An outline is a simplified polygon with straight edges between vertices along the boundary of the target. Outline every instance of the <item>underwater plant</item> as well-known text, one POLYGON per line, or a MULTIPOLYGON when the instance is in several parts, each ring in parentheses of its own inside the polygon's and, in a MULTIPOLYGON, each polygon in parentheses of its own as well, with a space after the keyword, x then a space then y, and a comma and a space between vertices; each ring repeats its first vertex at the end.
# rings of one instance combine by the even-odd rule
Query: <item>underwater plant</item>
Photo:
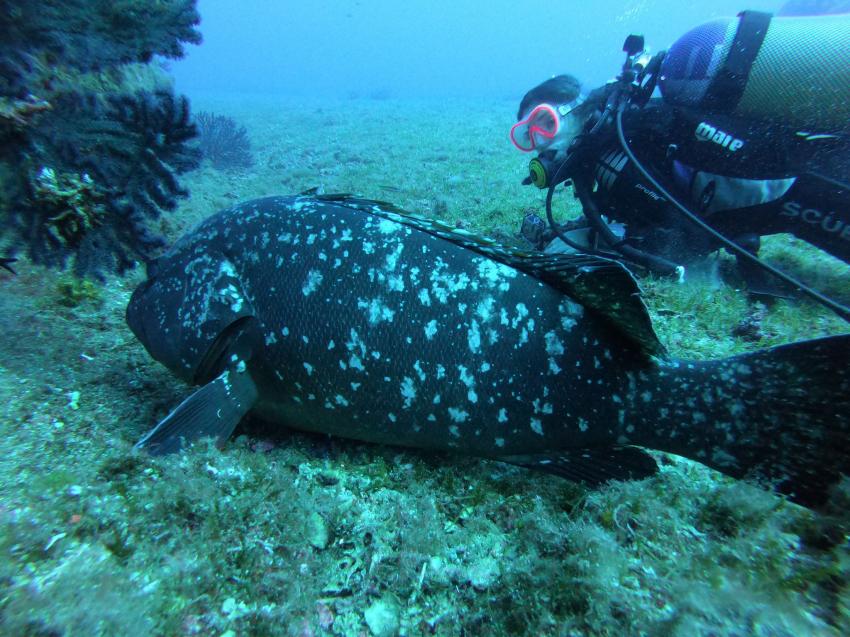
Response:
POLYGON ((100 275, 107 271, 123 271, 164 243, 146 225, 148 220, 176 207, 178 198, 186 195, 176 176, 197 165, 198 151, 185 143, 195 135, 186 98, 176 95, 151 62, 155 56, 182 57, 185 43, 199 43, 202 37, 195 27, 201 21, 193 0, 138 1, 70 0, 33 3, 22 0, 0 0, 4 18, 0 31, 0 232, 5 253, 25 251, 33 262, 51 266, 64 266, 71 260, 77 274, 100 275))
POLYGON ((232 117, 202 111, 194 115, 198 133, 199 147, 203 158, 208 159, 216 169, 223 170, 250 167, 253 163, 250 144, 245 127, 238 124, 232 117))

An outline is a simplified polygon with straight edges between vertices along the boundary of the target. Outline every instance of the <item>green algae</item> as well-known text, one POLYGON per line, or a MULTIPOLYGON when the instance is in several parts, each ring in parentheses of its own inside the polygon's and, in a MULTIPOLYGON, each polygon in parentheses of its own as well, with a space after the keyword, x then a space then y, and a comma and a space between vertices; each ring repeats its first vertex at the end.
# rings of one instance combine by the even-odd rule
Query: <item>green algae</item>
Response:
MULTIPOLYGON (((18 277, 3 276, 0 396, 0 633, 17 635, 358 635, 382 630, 407 635, 838 635, 850 633, 850 553, 848 547, 850 487, 837 489, 830 508, 818 514, 787 503, 761 487, 723 477, 693 462, 659 453, 662 471, 654 478, 589 490, 565 481, 496 463, 284 432, 250 421, 223 451, 203 446, 183 456, 153 459, 132 449, 132 443, 185 396, 188 388, 150 360, 123 323, 123 308, 140 273, 127 280, 109 279, 92 300, 83 292, 72 308, 62 304, 65 276, 20 264, 18 277)), ((206 167, 190 175, 192 196, 168 222, 173 237, 218 208, 242 199, 321 186, 326 191, 352 191, 483 230, 513 236, 524 211, 541 206, 541 192, 519 186, 525 165, 505 139, 514 104, 356 102, 310 104, 218 100, 200 104, 245 122, 258 157, 253 171, 226 177, 206 167), (401 118, 387 139, 386 117, 401 118), (468 136, 461 154, 456 148, 458 130, 468 136), (481 116, 468 122, 471 107, 481 116)), ((686 284, 650 277, 640 279, 661 338, 677 356, 709 358, 846 330, 840 321, 808 302, 781 301, 758 310, 747 298, 722 254, 690 272, 686 284), (749 318, 759 322, 758 338, 735 336, 735 326, 749 318)), ((847 300, 846 267, 807 247, 778 236, 765 242, 765 253, 794 273, 847 300)))

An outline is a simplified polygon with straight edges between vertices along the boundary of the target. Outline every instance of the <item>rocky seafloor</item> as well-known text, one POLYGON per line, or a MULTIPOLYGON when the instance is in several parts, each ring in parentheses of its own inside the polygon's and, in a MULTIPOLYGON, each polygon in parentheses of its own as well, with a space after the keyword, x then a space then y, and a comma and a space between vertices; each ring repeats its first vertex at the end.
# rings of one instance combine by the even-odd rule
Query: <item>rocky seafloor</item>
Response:
MULTIPOLYGON (((287 431, 248 421, 222 451, 203 446, 183 455, 155 459, 131 449, 134 442, 190 391, 150 358, 123 322, 124 307, 142 271, 99 284, 19 262, 16 276, 0 272, 0 633, 11 635, 531 635, 834 636, 850 634, 850 489, 838 488, 826 509, 816 513, 789 503, 759 486, 727 478, 682 458, 659 454, 661 473, 641 482, 616 482, 594 491, 557 478, 483 460, 368 445, 287 431)), ((205 216, 241 200, 320 187, 326 192, 354 192, 502 237, 514 237, 524 211, 541 209, 542 193, 519 184, 525 173, 524 159, 506 141, 514 103, 422 102, 359 99, 313 102, 243 96, 199 99, 195 106, 235 117, 248 131, 254 151, 253 168, 222 173, 207 163, 185 178, 192 196, 157 225, 171 239, 205 216)), ((767 307, 749 302, 728 256, 716 255, 696 266, 685 285, 646 276, 641 282, 660 337, 676 357, 711 358, 848 330, 842 321, 806 301, 779 301, 767 307)), ((765 242, 770 260, 847 303, 850 298, 847 267, 800 243, 782 235, 765 242)))

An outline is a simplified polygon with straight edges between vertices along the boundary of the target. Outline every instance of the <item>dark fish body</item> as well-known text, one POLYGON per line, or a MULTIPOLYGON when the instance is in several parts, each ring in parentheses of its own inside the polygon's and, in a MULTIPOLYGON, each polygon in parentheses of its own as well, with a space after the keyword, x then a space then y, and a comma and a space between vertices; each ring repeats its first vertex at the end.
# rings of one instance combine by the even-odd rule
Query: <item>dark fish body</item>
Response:
POLYGON ((346 197, 299 196, 254 200, 214 215, 181 240, 149 269, 149 280, 136 291, 127 310, 128 323, 153 356, 182 377, 203 387, 141 442, 154 450, 169 451, 203 434, 225 438, 247 410, 287 426, 380 443, 456 451, 543 467, 587 482, 651 474, 655 463, 633 444, 683 453, 737 476, 757 467, 761 474, 786 480, 787 490, 804 501, 811 485, 834 479, 847 460, 835 461, 829 471, 814 463, 826 452, 820 444, 776 444, 792 422, 838 430, 842 449, 847 428, 845 399, 824 402, 820 392, 803 409, 786 379, 792 374, 846 393, 847 338, 826 339, 715 362, 689 363, 668 360, 654 336, 630 275, 619 265, 595 258, 517 252, 378 203, 346 197))

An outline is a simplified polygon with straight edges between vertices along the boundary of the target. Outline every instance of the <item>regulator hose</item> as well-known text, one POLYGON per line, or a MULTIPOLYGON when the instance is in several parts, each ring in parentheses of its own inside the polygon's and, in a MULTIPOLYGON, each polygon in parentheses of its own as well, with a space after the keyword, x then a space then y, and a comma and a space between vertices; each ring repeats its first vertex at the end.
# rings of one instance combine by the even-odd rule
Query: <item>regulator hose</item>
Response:
POLYGON ((628 102, 622 102, 616 112, 616 129, 619 142, 622 148, 630 160, 648 182, 680 212, 690 221, 722 244, 726 249, 763 269, 817 302, 830 309, 845 321, 850 322, 850 309, 826 296, 760 259, 720 233, 706 223, 675 198, 671 193, 652 176, 633 153, 625 137, 622 120, 624 110, 628 107, 628 102))

